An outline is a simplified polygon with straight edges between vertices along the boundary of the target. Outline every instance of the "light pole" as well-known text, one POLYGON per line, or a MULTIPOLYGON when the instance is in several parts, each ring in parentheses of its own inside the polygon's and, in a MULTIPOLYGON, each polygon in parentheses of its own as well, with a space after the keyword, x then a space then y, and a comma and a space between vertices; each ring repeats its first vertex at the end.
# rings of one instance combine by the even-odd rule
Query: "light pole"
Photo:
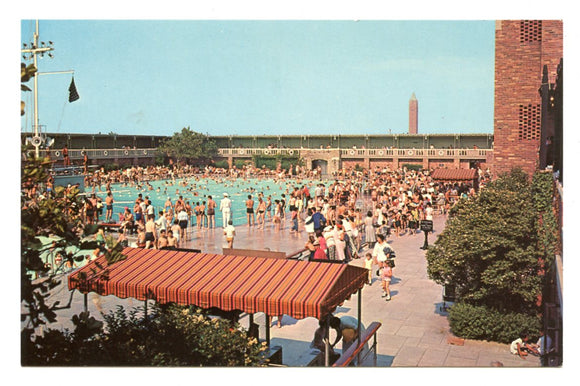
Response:
POLYGON ((54 51, 53 42, 49 40, 47 45, 44 41, 41 41, 39 46, 39 24, 37 19, 36 21, 36 29, 33 35, 33 41, 30 45, 30 47, 24 42, 22 51, 24 60, 33 60, 34 66, 37 70, 34 77, 34 84, 33 88, 34 100, 34 136, 32 139, 32 145, 35 146, 35 155, 38 159, 40 146, 43 144, 44 140, 40 135, 40 130, 38 110, 38 76, 43 75, 74 73, 73 70, 46 72, 38 72, 37 59, 39 54, 42 59, 46 53, 49 58, 53 58, 51 51, 54 51))
MULTIPOLYGON (((43 57, 46 52, 51 59, 54 56, 49 52, 53 50, 53 44, 50 40, 47 45, 43 41, 39 46, 39 24, 37 19, 36 21, 36 29, 33 35, 33 41, 30 45, 30 49, 24 42, 22 51, 24 60, 33 60, 34 67, 38 70, 37 61, 37 55, 43 57)), ((38 72, 34 77, 34 88, 33 92, 34 96, 34 135, 32 143, 35 147, 35 154, 38 159, 39 155, 39 148, 42 142, 39 133, 38 103, 38 72)))

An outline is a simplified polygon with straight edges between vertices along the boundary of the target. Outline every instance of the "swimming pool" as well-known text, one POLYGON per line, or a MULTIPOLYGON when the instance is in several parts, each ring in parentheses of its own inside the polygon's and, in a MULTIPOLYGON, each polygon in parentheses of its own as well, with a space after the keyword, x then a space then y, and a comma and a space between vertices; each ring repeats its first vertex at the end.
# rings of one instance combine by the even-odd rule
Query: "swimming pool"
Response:
MULTIPOLYGON (((166 200, 169 196, 173 205, 180 196, 194 208, 198 202, 208 201, 208 196, 212 196, 217 205, 216 212, 216 226, 222 226, 222 218, 218 207, 223 197, 223 193, 227 193, 232 201, 232 218, 234 225, 246 224, 246 212, 245 201, 250 193, 255 201, 254 209, 256 210, 258 201, 258 193, 262 192, 265 198, 271 196, 273 205, 275 199, 280 199, 282 194, 286 194, 286 203, 294 187, 307 186, 312 195, 316 184, 322 183, 328 187, 332 181, 325 179, 320 180, 304 179, 281 180, 252 178, 248 179, 239 178, 235 180, 190 177, 182 179, 149 181, 150 186, 144 185, 140 188, 119 183, 110 185, 114 200, 113 207, 114 220, 118 221, 120 212, 127 206, 133 213, 133 206, 140 192, 144 198, 148 195, 157 214, 162 210, 166 200)), ((96 190, 96 194, 104 200, 107 192, 96 190)), ((104 220, 104 213, 100 218, 104 220)), ((86 192, 90 193, 88 187, 86 192)))

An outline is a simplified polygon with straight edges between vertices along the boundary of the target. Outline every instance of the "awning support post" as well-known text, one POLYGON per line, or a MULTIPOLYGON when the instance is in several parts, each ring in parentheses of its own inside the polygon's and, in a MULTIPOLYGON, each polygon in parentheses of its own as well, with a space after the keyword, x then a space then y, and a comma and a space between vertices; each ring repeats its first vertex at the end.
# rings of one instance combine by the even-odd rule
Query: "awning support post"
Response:
POLYGON ((330 365, 330 342, 329 344, 330 336, 329 332, 330 326, 330 317, 329 315, 326 319, 325 324, 326 322, 325 335, 324 339, 325 345, 325 367, 329 367, 330 365))
POLYGON ((147 320, 148 308, 148 306, 147 297, 144 302, 144 316, 145 320, 147 320))
MULTIPOLYGON (((358 313, 357 322, 358 320, 357 329, 357 346, 360 346, 361 342, 361 327, 362 305, 362 289, 358 289, 358 313)), ((357 356, 357 366, 360 366, 360 350, 357 356)))
POLYGON ((270 345, 270 318, 268 314, 266 314, 266 341, 268 348, 270 345))
POLYGON ((88 295, 86 292, 84 295, 84 312, 88 312, 88 295))

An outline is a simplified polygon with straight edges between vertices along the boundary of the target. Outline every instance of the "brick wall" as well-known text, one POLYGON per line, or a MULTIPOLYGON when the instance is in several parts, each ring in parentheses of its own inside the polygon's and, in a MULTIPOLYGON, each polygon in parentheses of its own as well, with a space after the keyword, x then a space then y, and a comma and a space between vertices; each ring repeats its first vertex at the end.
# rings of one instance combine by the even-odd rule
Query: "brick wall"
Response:
POLYGON ((518 20, 496 21, 494 119, 494 158, 493 171, 496 176, 517 166, 532 174, 537 167, 540 136, 541 108, 541 99, 538 92, 541 85, 543 64, 547 64, 550 75, 550 82, 554 82, 558 63, 563 54, 563 26, 561 21, 553 20, 536 20, 530 21, 518 20))

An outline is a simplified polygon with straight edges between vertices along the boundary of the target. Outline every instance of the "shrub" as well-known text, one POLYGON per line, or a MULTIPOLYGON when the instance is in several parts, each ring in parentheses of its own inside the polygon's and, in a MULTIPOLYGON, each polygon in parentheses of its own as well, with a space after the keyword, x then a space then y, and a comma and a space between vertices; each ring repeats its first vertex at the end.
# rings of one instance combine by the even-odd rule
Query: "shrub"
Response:
POLYGON ((216 168, 229 169, 229 165, 227 160, 218 160, 214 162, 214 165, 216 168))
POLYGON ((539 266, 538 236, 534 231, 536 218, 532 201, 531 188, 525 174, 516 171, 491 183, 476 196, 459 202, 448 220, 444 230, 427 253, 428 271, 429 277, 440 284, 451 283, 455 285, 458 297, 467 303, 485 306, 505 313, 518 312, 534 315, 538 313, 537 298, 542 289, 542 279, 537 273, 539 266))
POLYGON ((128 313, 120 305, 115 312, 111 311, 104 315, 105 323, 95 320, 86 312, 72 318, 76 327, 73 332, 50 329, 33 341, 25 340, 27 354, 22 365, 77 366, 261 366, 268 363, 264 353, 268 347, 253 338, 238 324, 224 319, 210 318, 200 310, 185 306, 167 305, 163 307, 155 306, 146 319, 142 312, 135 309, 128 313))
POLYGON ((402 166, 408 170, 416 171, 420 171, 423 170, 423 166, 422 165, 414 164, 403 164, 402 166))
POLYGON ((457 336, 469 339, 484 340, 494 341, 504 343, 509 343, 518 337, 520 333, 527 332, 531 337, 538 336, 541 328, 540 318, 519 313, 502 313, 483 306, 476 306, 464 303, 457 303, 450 308, 449 315, 449 320, 451 331, 457 336))

